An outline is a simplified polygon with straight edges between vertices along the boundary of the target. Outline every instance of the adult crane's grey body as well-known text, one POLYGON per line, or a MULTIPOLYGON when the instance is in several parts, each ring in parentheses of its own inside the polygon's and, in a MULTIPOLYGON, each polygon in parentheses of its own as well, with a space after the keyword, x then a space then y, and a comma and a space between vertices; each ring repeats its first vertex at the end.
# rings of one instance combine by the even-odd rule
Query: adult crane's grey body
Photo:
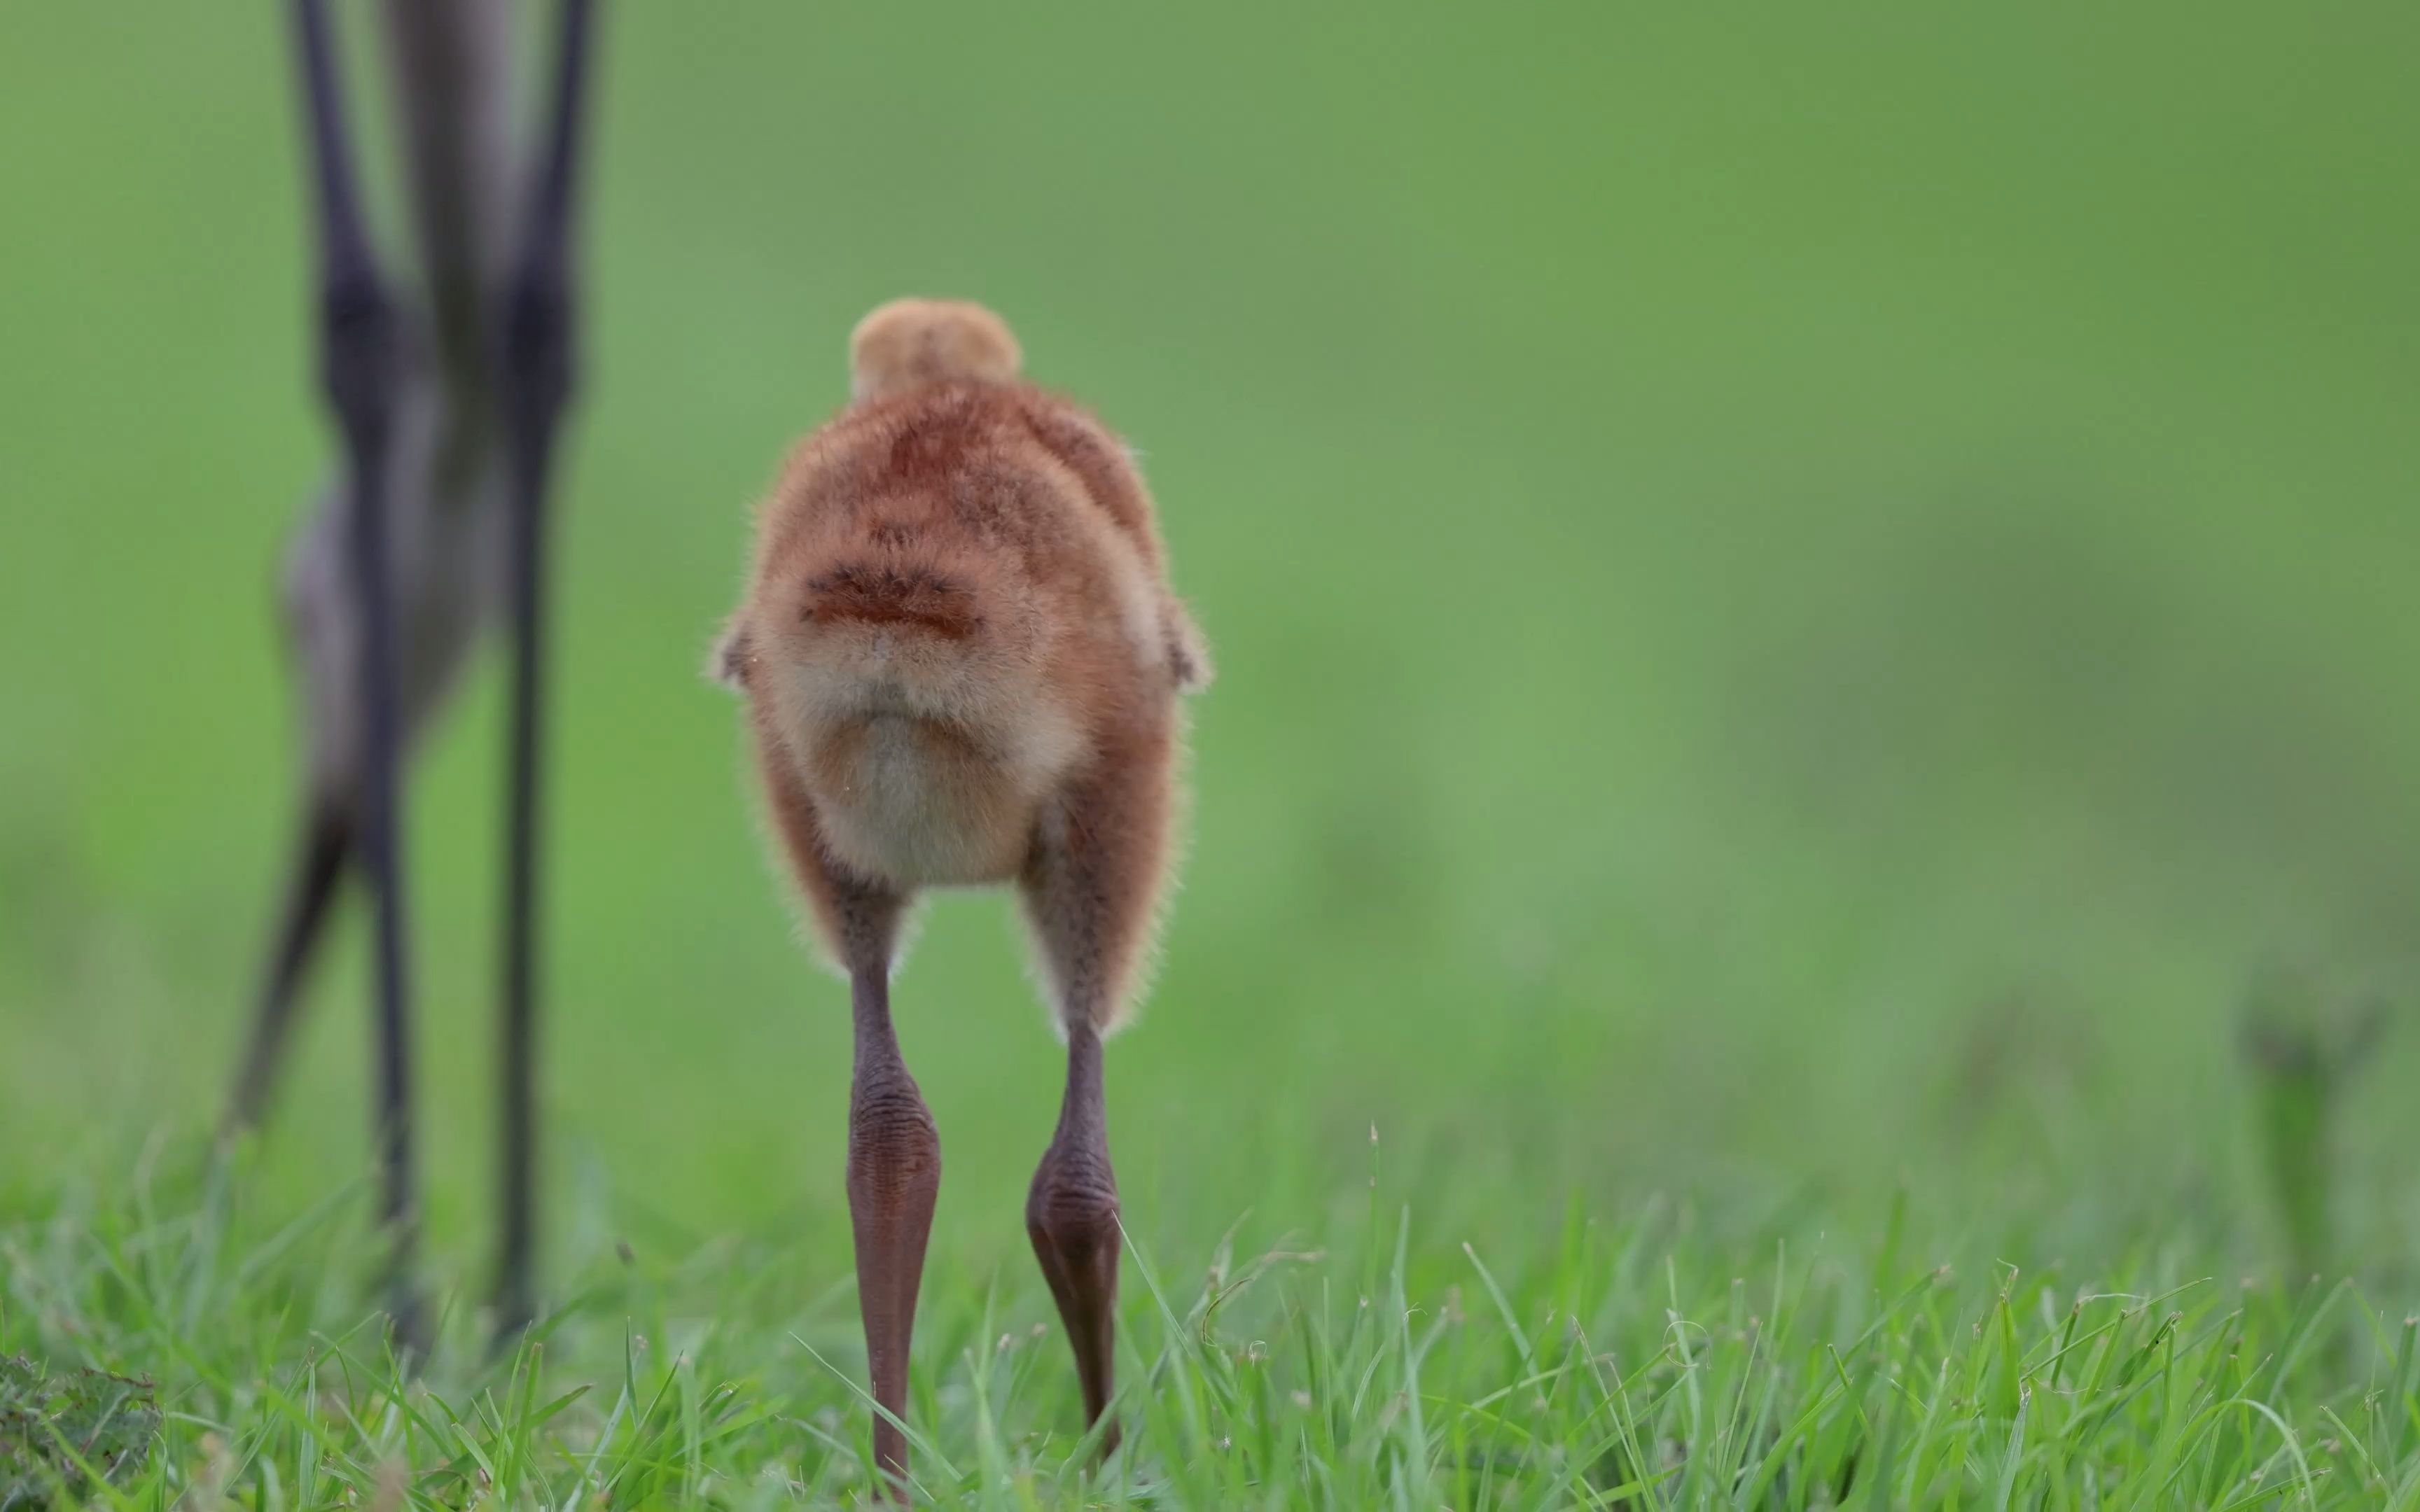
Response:
POLYGON ((514 1328, 532 1315, 535 1009, 532 939, 544 613, 544 514, 552 446, 571 381, 570 211, 580 145, 592 0, 561 0, 548 107, 534 136, 516 123, 515 0, 386 0, 382 8, 418 278, 413 286, 389 280, 367 236, 350 155, 345 100, 323 0, 292 0, 314 214, 322 381, 342 439, 343 466, 291 547, 284 580, 285 619, 305 720, 299 841, 229 1117, 239 1126, 258 1120, 282 1057, 302 981, 344 876, 359 873, 375 912, 376 1081, 382 1212, 396 1243, 396 1321, 406 1347, 426 1348, 425 1323, 411 1282, 417 1200, 411 1125, 410 971, 397 815, 401 767, 488 630, 506 627, 514 649, 502 1001, 502 1248, 498 1283, 499 1330, 514 1328))

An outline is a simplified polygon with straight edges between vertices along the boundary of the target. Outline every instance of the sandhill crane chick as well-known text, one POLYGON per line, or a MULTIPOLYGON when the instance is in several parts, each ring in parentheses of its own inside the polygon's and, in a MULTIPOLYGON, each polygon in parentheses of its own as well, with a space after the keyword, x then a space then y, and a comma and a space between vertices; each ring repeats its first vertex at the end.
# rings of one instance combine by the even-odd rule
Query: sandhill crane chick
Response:
MULTIPOLYGON (((758 773, 771 822, 822 941, 851 980, 856 1039, 847 1182, 875 1398, 901 1414, 914 1304, 939 1175, 939 1138, 891 1028, 888 988, 905 911, 924 887, 1012 883, 1019 889, 1038 962, 1069 1050, 1062 1119, 1028 1194, 1028 1231, 1071 1339, 1090 1423, 1109 1401, 1119 1226, 1102 1110, 1100 1041, 1129 1012, 1168 867, 1182 732, 1178 696, 1205 685, 1210 670, 1200 637, 1170 585, 1152 502, 1127 449, 1087 410, 1022 381, 1019 344, 999 316, 971 303, 904 299, 869 314, 851 339, 852 403, 794 451, 760 513, 747 592, 716 655, 718 672, 745 694, 758 773)), ((903 1476, 906 1446, 897 1427, 876 1423, 876 1461, 903 1476)))

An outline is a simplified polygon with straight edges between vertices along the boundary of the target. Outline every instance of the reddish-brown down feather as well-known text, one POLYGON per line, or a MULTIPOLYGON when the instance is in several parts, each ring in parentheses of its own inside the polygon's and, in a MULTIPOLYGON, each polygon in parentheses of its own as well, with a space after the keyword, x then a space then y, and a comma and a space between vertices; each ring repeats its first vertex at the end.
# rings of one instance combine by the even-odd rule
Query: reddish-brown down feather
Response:
POLYGON ((1168 580, 1152 502, 1126 448, 1084 409, 1021 381, 1015 336, 979 305, 905 300, 870 314, 852 341, 854 403, 796 447, 760 513, 748 587, 719 656, 720 671, 746 693, 757 767, 775 830, 822 938, 844 966, 889 965, 899 911, 924 887, 1016 882, 1062 1022, 1111 1027, 1127 1012, 1168 868, 1182 733, 1178 696, 1207 681, 1207 653, 1168 580))

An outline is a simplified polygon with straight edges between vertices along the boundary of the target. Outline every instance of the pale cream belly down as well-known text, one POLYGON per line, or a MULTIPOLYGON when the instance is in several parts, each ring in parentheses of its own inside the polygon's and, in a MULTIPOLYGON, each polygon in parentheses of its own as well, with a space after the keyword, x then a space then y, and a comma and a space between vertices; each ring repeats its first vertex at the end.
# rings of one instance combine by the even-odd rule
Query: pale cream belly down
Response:
POLYGON ((1014 766, 946 726, 902 713, 877 713, 839 721, 820 732, 808 758, 809 784, 827 843, 836 859, 854 872, 905 887, 991 884, 1010 879, 1023 864, 1039 799, 1014 766))

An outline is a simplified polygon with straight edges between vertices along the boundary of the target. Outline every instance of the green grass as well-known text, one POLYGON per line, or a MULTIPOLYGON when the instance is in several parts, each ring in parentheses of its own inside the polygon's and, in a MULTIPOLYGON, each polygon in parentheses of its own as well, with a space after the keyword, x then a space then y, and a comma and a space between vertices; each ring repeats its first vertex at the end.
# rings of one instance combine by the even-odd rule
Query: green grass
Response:
MULTIPOLYGON (((589 378, 566 472, 547 953, 545 1358, 483 1367, 473 1343, 488 1257, 497 718, 484 669, 417 773, 412 811, 429 1274, 453 1309, 445 1350, 398 1404, 377 1343, 357 927, 328 964, 271 1129, 215 1190, 202 1152, 239 1037, 284 829, 291 752, 268 609, 270 564, 328 450, 308 389, 291 107, 274 7, 0 6, 0 1356, 151 1378, 165 1425, 138 1503, 224 1479, 240 1505, 468 1500, 449 1413, 520 1500, 654 1502, 848 1499, 866 1436, 841 1180, 848 1049, 844 994, 807 964, 740 780, 736 710, 697 671, 737 586, 746 509, 789 440, 841 401, 848 324, 903 291, 982 297, 1015 321, 1038 376, 1091 400, 1140 444, 1222 679, 1198 707, 1196 836, 1154 996, 1108 1057, 1110 1129, 1130 1237, 1122 1366, 1133 1447, 1096 1492, 1198 1505, 1571 1505, 1640 1481, 1632 1503, 2093 1507, 2408 1502, 2415 1462, 2408 1316, 2420 1309, 2419 707, 2419 198, 2402 191, 2420 128, 2420 8, 2396 4, 1806 8, 1130 6, 911 9, 631 3, 611 8, 591 240, 589 378)), ((944 1499, 1068 1501, 1076 1393, 1019 1222, 1061 1078, 1000 899, 938 903, 897 994, 901 1037, 946 1151, 909 1418, 944 1499)))
MULTIPOLYGON (((944 1266, 928 1274, 908 1417, 919 1498, 942 1506, 1431 1507, 1967 1506, 2411 1507, 2420 1504, 2420 1320, 2382 1312, 2349 1282, 2285 1285, 2198 1272, 2185 1245, 2152 1242, 2104 1269, 1933 1263, 1902 1204, 1870 1242, 1755 1227, 1727 1233, 1687 1208, 1656 1203, 1618 1223, 1573 1208, 1546 1243, 1457 1244, 1400 1202, 1373 1148, 1367 1208, 1322 1232, 1269 1236, 1247 1215, 1196 1265, 1130 1250, 1120 1329, 1124 1449, 1094 1470, 1047 1295, 1024 1274, 944 1266)), ((121 1469, 101 1504, 305 1506, 849 1505, 870 1488, 869 1409, 856 1381, 850 1290, 801 1284, 830 1268, 829 1254, 762 1239, 725 1239, 686 1251, 629 1241, 579 1258, 571 1299, 504 1357, 487 1358, 473 1309, 457 1305, 428 1372, 400 1373, 361 1301, 380 1259, 338 1201, 271 1225, 252 1214, 222 1169, 174 1177, 146 1170, 118 1203, 81 1195, 0 1236, 8 1262, 0 1329, 23 1347, 147 1364, 168 1413, 154 1453, 121 1469)))

